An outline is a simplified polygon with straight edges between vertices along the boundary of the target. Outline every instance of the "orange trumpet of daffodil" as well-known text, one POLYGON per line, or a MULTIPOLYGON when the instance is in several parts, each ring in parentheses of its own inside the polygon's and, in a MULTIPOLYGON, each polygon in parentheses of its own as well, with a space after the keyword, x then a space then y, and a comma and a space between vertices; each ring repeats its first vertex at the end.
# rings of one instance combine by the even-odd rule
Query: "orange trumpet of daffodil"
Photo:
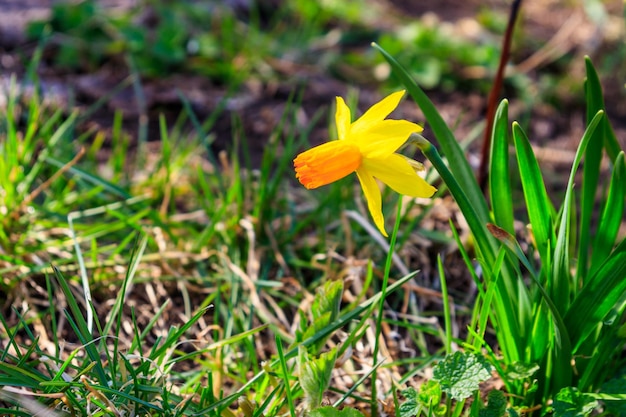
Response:
POLYGON ((388 96, 374 105, 355 122, 351 122, 351 112, 341 97, 337 97, 336 121, 338 140, 325 143, 299 154, 294 160, 296 178, 309 190, 334 182, 355 171, 363 189, 369 209, 375 224, 383 235, 387 236, 384 226, 381 192, 375 180, 380 180, 398 193, 413 197, 431 197, 436 189, 419 176, 416 171, 422 169, 419 163, 395 152, 407 141, 411 133, 418 133, 423 130, 421 126, 405 120, 385 119, 398 105, 405 92, 399 91, 388 96))

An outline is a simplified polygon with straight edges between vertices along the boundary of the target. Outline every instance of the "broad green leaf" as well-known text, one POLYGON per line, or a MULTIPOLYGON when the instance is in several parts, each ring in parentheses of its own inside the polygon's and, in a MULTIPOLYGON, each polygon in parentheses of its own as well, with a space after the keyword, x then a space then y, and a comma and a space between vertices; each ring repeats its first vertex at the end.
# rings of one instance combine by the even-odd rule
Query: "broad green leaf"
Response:
POLYGON ((600 219, 592 248, 592 260, 589 272, 593 274, 610 253, 613 247, 623 219, 625 192, 624 182, 626 181, 626 165, 624 162, 624 152, 620 152, 615 162, 605 204, 600 219))
POLYGON ((419 391, 412 387, 410 387, 402 391, 402 394, 405 400, 399 407, 399 413, 400 417, 411 417, 418 416, 423 412, 424 415, 438 414, 442 411, 440 402, 442 393, 440 384, 436 381, 430 380, 420 386, 419 391))
POLYGON ((552 226, 553 211, 537 161, 529 141, 519 124, 515 122, 513 124, 513 136, 520 175, 529 218, 535 243, 544 266, 550 266, 548 259, 552 244, 555 239, 554 230, 552 226))
POLYGON ((489 220, 487 205, 473 172, 462 149, 451 131, 431 101, 411 76, 391 55, 374 42, 373 46, 380 52, 391 67, 394 73, 406 88, 424 114, 447 160, 453 174, 467 195, 480 221, 484 224, 489 220))
POLYGON ((330 313, 331 322, 335 320, 339 313, 340 309, 341 298, 343 293, 343 283, 341 280, 331 281, 330 280, 325 282, 323 286, 318 291, 312 305, 311 310, 314 319, 316 319, 327 313, 330 313))
POLYGON ((479 384, 485 381, 491 377, 492 366, 483 356, 475 353, 470 353, 458 351, 453 354, 446 357, 439 363, 435 367, 433 371, 433 379, 439 382, 443 391, 450 395, 452 399, 459 400, 463 400, 472 396, 474 392, 479 389, 479 384))
POLYGON ((506 414, 507 401, 503 392, 498 390, 491 390, 488 395, 488 402, 487 407, 479 411, 479 417, 500 417, 506 414))
POLYGON ((491 145, 491 164, 489 176, 489 191, 495 223, 510 234, 514 234, 513 221, 513 208, 509 164, 508 109, 508 100, 503 100, 500 104, 495 114, 491 145))
POLYGON ((509 365, 506 370, 506 378, 511 379, 522 380, 531 378, 540 368, 537 364, 526 364, 517 362, 509 365))
POLYGON ((436 381, 430 380, 420 386, 417 400, 428 409, 439 406, 441 401, 442 392, 440 384, 436 381))
POLYGON ((305 346, 300 345, 298 352, 298 376, 300 384, 304 392, 307 404, 311 408, 317 408, 321 403, 324 393, 328 388, 330 383, 331 373, 334 367, 337 352, 335 347, 328 352, 323 353, 317 358, 309 356, 305 346))
POLYGON ((422 406, 418 400, 418 393, 416 389, 412 387, 403 390, 401 393, 405 400, 401 403, 398 411, 400 417, 412 417, 419 416, 422 410, 422 406))
MULTIPOLYGON (((312 321, 307 325, 308 319, 302 322, 304 327, 297 332, 297 341, 302 341, 312 336, 336 320, 340 310, 341 299, 343 292, 343 283, 340 279, 336 281, 326 281, 324 285, 318 289, 315 298, 311 307, 312 321)), ((309 348, 312 354, 316 354, 321 350, 327 339, 321 339, 309 348)))
POLYGON ((592 413, 598 406, 598 403, 592 396, 579 392, 576 388, 568 387, 561 390, 556 396, 553 403, 554 417, 585 417, 592 413))

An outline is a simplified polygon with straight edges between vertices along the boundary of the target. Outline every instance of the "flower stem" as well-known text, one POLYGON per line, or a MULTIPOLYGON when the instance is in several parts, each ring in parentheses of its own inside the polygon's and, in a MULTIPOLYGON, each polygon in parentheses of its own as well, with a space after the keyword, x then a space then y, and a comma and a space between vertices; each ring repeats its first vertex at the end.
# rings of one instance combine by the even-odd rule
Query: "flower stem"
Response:
POLYGON ((377 387, 377 368, 376 363, 378 359, 380 337, 382 330, 382 322, 384 314, 384 306, 387 291, 390 272, 400 223, 402 212, 402 202, 403 196, 399 194, 398 198, 396 218, 390 241, 390 246, 387 254, 383 278, 381 288, 381 294, 376 322, 375 341, 373 352, 373 364, 376 368, 372 373, 371 402, 371 413, 372 417, 378 416, 377 387))

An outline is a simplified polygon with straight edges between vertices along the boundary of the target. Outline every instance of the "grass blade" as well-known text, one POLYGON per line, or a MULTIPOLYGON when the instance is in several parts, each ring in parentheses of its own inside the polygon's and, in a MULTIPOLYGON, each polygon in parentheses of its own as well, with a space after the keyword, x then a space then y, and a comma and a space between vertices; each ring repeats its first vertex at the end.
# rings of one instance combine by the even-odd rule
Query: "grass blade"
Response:
POLYGON ((624 202, 625 196, 624 181, 626 181, 626 166, 624 160, 624 153, 620 152, 614 166, 606 200, 603 211, 601 215, 593 245, 592 259, 590 269, 591 274, 595 273, 600 264, 609 256, 610 252, 614 245, 623 218, 624 202))
MULTIPOLYGON (((483 223, 478 215, 467 194, 452 172, 448 168, 439 155, 435 147, 419 135, 413 135, 412 139, 436 169, 454 197, 465 218, 476 241, 475 247, 479 253, 479 259, 483 268, 487 285, 491 285, 495 278, 491 270, 496 263, 497 253, 499 246, 494 237, 488 232, 487 223, 483 223)), ((522 334, 527 327, 526 320, 529 312, 523 309, 526 304, 527 295, 517 282, 516 273, 508 268, 505 262, 501 271, 501 276, 496 280, 497 290, 494 306, 498 318, 503 329, 508 329, 511 333, 511 337, 507 339, 510 344, 502 349, 512 356, 507 359, 520 360, 524 344, 522 334)))
MULTIPOLYGON (((573 195, 574 180, 577 169, 590 141, 595 137, 596 128, 604 118, 604 111, 599 111, 590 123, 585 132, 577 150, 570 174, 564 199, 557 239, 555 243, 552 267, 552 281, 548 287, 549 292, 551 297, 561 314, 565 312, 569 303, 570 295, 576 292, 576 285, 571 285, 572 282, 569 271, 570 263, 569 252, 571 216, 571 210, 573 195)), ((581 247, 585 242, 580 242, 581 247)))
MULTIPOLYGON (((327 337, 333 332, 350 322, 364 313, 371 312, 376 305, 380 302, 381 293, 378 293, 367 300, 354 309, 342 315, 328 326, 316 334, 305 340, 300 343, 305 346, 309 346, 315 343, 319 340, 327 337)), ((221 407, 229 405, 238 398, 255 383, 267 373, 264 369, 249 379, 248 382, 232 394, 212 404, 199 412, 203 413, 208 413, 221 407)), ((401 278, 387 288, 387 296, 400 288, 415 276, 420 271, 416 271, 401 278)), ((283 356, 287 359, 294 357, 298 351, 298 345, 288 350, 283 356)), ((269 368, 275 368, 278 364, 278 359, 269 364, 269 368)))
MULTIPOLYGON (((95 370, 101 385, 108 386, 108 379, 105 373, 100 357, 99 353, 95 345, 93 336, 90 332, 83 314, 67 281, 60 271, 53 265, 54 273, 65 297, 70 311, 67 314, 68 319, 76 325, 77 336, 84 344, 84 348, 90 360, 95 363, 95 370)), ((87 308, 92 308, 90 304, 87 308)))
MULTIPOLYGON (((550 265, 549 260, 549 254, 552 250, 552 246, 555 239, 554 230, 552 226, 553 214, 554 210, 548 197, 544 182, 535 156, 529 141, 527 137, 518 123, 514 121, 513 126, 513 135, 516 153, 523 191, 533 235, 543 265, 550 265)), ((549 277, 543 277, 549 282, 549 277)))
MULTIPOLYGON (((577 278, 578 282, 587 275, 592 220, 597 193, 603 149, 606 148, 611 160, 615 161, 620 148, 607 118, 601 122, 601 126, 596 130, 591 144, 586 150, 583 171, 582 191, 580 201, 580 222, 577 278)), ((597 112, 605 109, 603 94, 599 78, 590 59, 586 56, 585 61, 587 78, 585 84, 586 108, 587 123, 589 124, 597 112)))
MULTIPOLYGON (((91 184, 95 187, 102 187, 102 189, 122 199, 128 199, 132 197, 121 187, 96 175, 90 173, 82 169, 75 166, 73 166, 67 169, 68 174, 76 175, 79 179, 91 184)), ((45 162, 56 167, 61 168, 68 164, 51 157, 45 158, 45 162)))
MULTIPOLYGON (((602 110, 606 111, 600 80, 596 71, 589 57, 585 57, 585 61, 587 80, 586 78, 585 89, 587 104, 587 121, 591 120, 598 111, 602 110)), ((607 118, 603 123, 604 145, 611 161, 615 161, 619 153, 622 149, 607 118)))
POLYGON ((373 47, 379 51, 392 68, 394 72, 423 112, 447 160, 453 174, 466 194, 480 222, 486 224, 489 220, 487 205, 473 172, 459 144, 451 131, 434 105, 405 69, 388 53, 374 42, 373 47))
POLYGON ((596 326, 602 323, 607 314, 614 308, 619 300, 623 298, 626 293, 626 256, 626 239, 623 239, 608 258, 591 277, 587 283, 580 291, 572 303, 564 319, 570 331, 572 341, 575 341, 574 348, 574 353, 596 326))
POLYGON ((514 234, 513 224, 514 224, 509 164, 509 156, 508 117, 508 100, 503 100, 500 104, 495 114, 494 125, 491 143, 491 162, 489 180, 489 191, 495 223, 510 234, 514 234))

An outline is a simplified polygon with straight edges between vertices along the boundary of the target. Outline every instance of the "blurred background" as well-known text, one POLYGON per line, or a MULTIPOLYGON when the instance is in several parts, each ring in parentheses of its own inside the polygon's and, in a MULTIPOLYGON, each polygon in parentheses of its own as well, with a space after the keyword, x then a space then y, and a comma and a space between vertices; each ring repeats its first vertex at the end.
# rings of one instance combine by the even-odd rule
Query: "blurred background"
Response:
MULTIPOLYGON (((376 41, 403 64, 428 93, 460 139, 477 134, 484 117, 487 96, 498 64, 499 53, 512 1, 444 0, 357 0, 347 1, 257 0, 187 1, 157 0, 102 0, 98 1, 0 0, 0 69, 5 86, 13 74, 28 88, 36 77, 47 100, 57 101, 63 106, 91 109, 87 125, 106 131, 110 128, 116 111, 122 112, 124 129, 149 141, 158 139, 157 115, 163 114, 172 121, 181 113, 183 95, 201 119, 213 115, 214 147, 226 149, 232 138, 233 114, 237 116, 254 155, 280 119, 290 95, 299 96, 299 123, 306 126, 319 110, 326 115, 335 95, 351 95, 364 107, 378 100, 384 93, 401 87, 382 58, 370 45, 376 41)), ((624 84, 626 77, 623 4, 618 0, 556 1, 523 1, 514 32, 511 56, 502 96, 510 99, 512 117, 523 123, 532 118, 533 126, 527 126, 532 141, 548 150, 546 158, 560 161, 563 150, 575 149, 584 127, 583 99, 584 55, 590 55, 604 83, 608 112, 620 137, 626 123, 624 84)), ((311 135, 313 143, 328 139, 327 117, 311 135)), ((419 120, 420 114, 413 104, 405 104, 402 115, 419 120)), ((571 161, 569 153, 562 158, 571 161)))

